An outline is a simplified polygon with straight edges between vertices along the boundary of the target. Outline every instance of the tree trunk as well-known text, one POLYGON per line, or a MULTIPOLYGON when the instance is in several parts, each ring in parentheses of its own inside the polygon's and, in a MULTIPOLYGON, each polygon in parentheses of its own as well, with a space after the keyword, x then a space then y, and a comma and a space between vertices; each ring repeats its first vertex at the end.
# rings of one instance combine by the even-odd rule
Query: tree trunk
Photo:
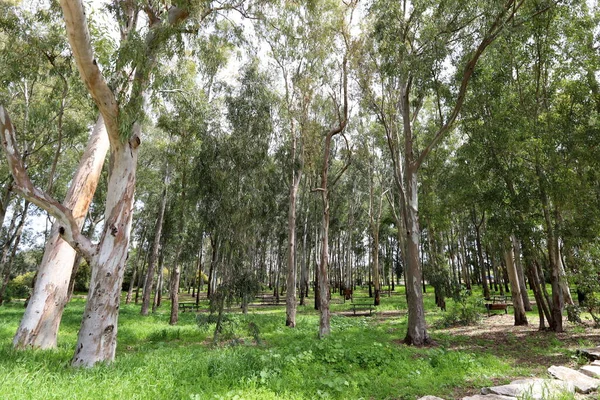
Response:
POLYGON ((513 242, 513 246, 515 254, 515 265, 519 279, 521 294, 523 298, 523 302, 525 311, 532 311, 532 307, 529 298, 526 284, 524 271, 521 259, 521 245, 514 235, 512 238, 513 242))
POLYGON ((0 276, 1 281, 0 288, 0 305, 2 305, 4 301, 5 292, 11 276, 12 265, 22 237, 23 230, 27 216, 28 210, 30 202, 25 200, 19 223, 16 228, 12 240, 9 240, 7 244, 11 245, 12 249, 8 252, 8 247, 4 253, 0 262, 0 272, 4 272, 0 276))
POLYGON ((167 200, 168 168, 165 168, 165 172, 163 184, 162 198, 158 212, 157 219, 155 226, 155 234, 149 257, 147 274, 142 299, 141 315, 145 316, 148 315, 148 311, 150 306, 150 300, 153 287, 156 263, 158 258, 164 218, 167 200))
POLYGON ((483 290, 483 294, 485 299, 490 299, 490 291, 486 274, 485 262, 484 261, 481 240, 481 233, 480 231, 485 219, 485 212, 483 215, 481 220, 478 225, 475 219, 475 211, 473 211, 473 223, 475 228, 476 236, 476 245, 478 261, 481 277, 483 290))
POLYGON ((175 265, 172 272, 170 291, 171 305, 171 310, 169 324, 173 325, 177 324, 178 320, 179 298, 180 274, 180 260, 179 260, 182 247, 182 241, 181 239, 176 252, 175 261, 175 265))
MULTIPOLYGON (((24 315, 13 339, 13 346, 18 349, 22 349, 30 347, 46 349, 56 347, 58 331, 63 312, 68 300, 68 289, 76 254, 75 250, 60 237, 59 230, 60 223, 55 221, 47 241, 43 257, 37 273, 38 277, 24 315)), ((109 142, 103 118, 100 116, 95 125, 68 192, 63 203, 66 208, 70 209, 78 224, 79 229, 81 229, 97 186, 106 154, 108 150, 109 142)))
POLYGON ((291 134, 292 138, 292 147, 291 158, 293 162, 292 171, 292 177, 290 184, 288 220, 288 267, 286 285, 286 326, 292 327, 296 327, 296 235, 296 203, 298 190, 301 178, 301 170, 297 170, 295 166, 296 162, 296 134, 293 121, 292 124, 291 134))
POLYGON ((91 260, 92 273, 89 291, 72 365, 90 367, 99 362, 110 362, 114 360, 116 347, 118 314, 120 299, 121 287, 129 242, 134 200, 135 178, 138 151, 137 146, 139 138, 136 131, 140 129, 136 124, 133 142, 111 143, 111 167, 108 184, 105 214, 105 224, 96 253, 91 260))
POLYGON ((422 274, 419 257, 419 244, 420 234, 418 218, 418 199, 417 172, 412 165, 407 165, 406 171, 406 197, 407 203, 405 207, 407 218, 406 240, 407 248, 405 275, 406 283, 406 289, 408 308, 408 323, 407 334, 404 340, 406 344, 420 346, 427 344, 430 340, 427 333, 424 312, 423 297, 421 285, 421 276, 422 274))
POLYGON ((196 296, 196 306, 200 305, 199 304, 201 291, 203 291, 203 285, 204 285, 202 273, 203 254, 204 232, 203 230, 201 237, 200 243, 200 247, 198 253, 197 272, 197 276, 198 282, 196 296))
POLYGON ((505 260, 510 282, 512 299, 513 302, 515 326, 528 325, 527 316, 526 317, 522 296, 520 290, 519 278, 517 272, 514 260, 514 252, 512 244, 511 240, 505 253, 505 260))

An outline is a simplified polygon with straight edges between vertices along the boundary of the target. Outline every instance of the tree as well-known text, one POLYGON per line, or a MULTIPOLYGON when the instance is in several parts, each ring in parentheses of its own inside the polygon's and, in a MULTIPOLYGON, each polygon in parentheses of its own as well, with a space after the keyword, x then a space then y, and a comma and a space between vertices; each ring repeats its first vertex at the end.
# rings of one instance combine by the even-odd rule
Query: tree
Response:
MULTIPOLYGON (((160 14, 149 5, 145 9, 149 17, 150 26, 145 43, 141 46, 145 56, 140 63, 134 66, 135 73, 132 81, 119 82, 125 86, 113 91, 107 83, 93 54, 82 1, 62 1, 61 5, 65 19, 70 45, 81 76, 103 117, 109 137, 111 166, 109 174, 104 226, 99 243, 95 245, 79 232, 79 228, 72 211, 60 204, 48 194, 34 187, 26 172, 16 144, 15 133, 6 111, 2 108, 3 138, 2 142, 15 181, 16 191, 33 203, 51 213, 59 223, 58 231, 62 238, 83 255, 92 268, 91 286, 73 361, 73 366, 93 366, 97 361, 113 361, 116 345, 117 321, 121 287, 130 234, 137 155, 141 132, 140 121, 143 94, 156 59, 156 50, 166 37, 165 33, 185 20, 190 14, 191 9, 181 9, 174 6, 160 14), (126 90, 130 83, 132 90, 126 90)), ((122 10, 125 14, 125 27, 134 25, 137 9, 128 2, 122 10)))
POLYGON ((467 93, 467 88, 479 59, 486 49, 498 36, 506 25, 514 19, 524 2, 509 0, 501 4, 494 2, 480 2, 467 8, 462 2, 446 1, 437 4, 379 1, 374 3, 371 9, 376 47, 374 53, 382 72, 381 81, 391 80, 397 88, 398 98, 394 99, 398 105, 402 123, 401 131, 402 141, 397 137, 389 137, 395 168, 396 183, 400 194, 400 207, 406 229, 405 253, 408 309, 408 326, 405 344, 422 345, 429 342, 425 322, 421 283, 422 273, 419 257, 420 230, 418 216, 418 173, 429 154, 454 127, 467 93), (441 95, 442 79, 441 74, 443 62, 450 59, 459 60, 457 78, 457 90, 446 101, 441 95), (427 96, 433 97, 438 105, 437 128, 430 132, 423 132, 418 119, 424 100, 427 96), (462 41, 462 34, 467 31, 470 40, 462 41))

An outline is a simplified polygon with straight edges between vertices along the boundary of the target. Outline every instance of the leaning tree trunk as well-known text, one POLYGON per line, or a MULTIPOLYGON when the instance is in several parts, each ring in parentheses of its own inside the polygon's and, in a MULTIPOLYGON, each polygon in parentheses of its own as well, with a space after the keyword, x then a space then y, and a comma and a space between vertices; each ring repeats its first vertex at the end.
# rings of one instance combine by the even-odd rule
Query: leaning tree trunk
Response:
MULTIPOLYGON (((75 250, 59 236, 59 223, 55 222, 46 243, 44 255, 38 270, 38 278, 28 305, 13 340, 13 347, 18 348, 34 347, 39 348, 55 348, 57 343, 58 328, 68 299, 68 292, 72 269, 76 255, 75 250)), ((63 204, 66 208, 70 209, 80 229, 83 223, 97 186, 109 144, 107 132, 101 115, 95 124, 88 143, 63 204)))
POLYGON ((127 254, 132 219, 139 138, 136 132, 132 141, 123 143, 111 143, 111 169, 108 183, 104 227, 96 252, 91 260, 92 275, 90 281, 90 288, 78 338, 74 357, 72 362, 73 366, 92 366, 98 362, 112 361, 116 352, 118 312, 120 304, 121 288, 127 254))
POLYGON ((519 281, 519 277, 516 268, 514 258, 514 252, 511 240, 505 253, 505 260, 510 282, 512 299, 513 302, 515 326, 528 325, 527 317, 525 312, 519 281))
POLYGON ((515 265, 519 279, 519 282, 525 311, 532 311, 532 307, 529 298, 526 285, 524 269, 522 264, 521 257, 522 252, 520 243, 514 235, 512 238, 513 242, 513 246, 515 254, 515 265))

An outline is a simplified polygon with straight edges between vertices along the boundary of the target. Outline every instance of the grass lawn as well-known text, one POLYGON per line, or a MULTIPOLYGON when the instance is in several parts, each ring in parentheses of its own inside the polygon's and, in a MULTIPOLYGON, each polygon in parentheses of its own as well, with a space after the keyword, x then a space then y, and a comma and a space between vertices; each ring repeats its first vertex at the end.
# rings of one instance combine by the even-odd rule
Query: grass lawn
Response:
MULTIPOLYGON (((544 376, 546 368, 552 364, 568 365, 583 361, 575 358, 575 350, 582 346, 593 346, 599 341, 598 330, 569 326, 566 334, 538 332, 535 320, 529 327, 512 327, 512 315, 485 317, 480 326, 439 329, 431 328, 429 332, 438 345, 426 348, 406 347, 401 342, 406 330, 406 302, 403 294, 398 291, 390 297, 382 297, 382 304, 373 316, 350 317, 350 305, 334 293, 332 308, 332 334, 325 340, 317 340, 318 314, 311 306, 299 307, 296 329, 285 328, 285 306, 251 306, 249 316, 243 316, 236 310, 232 313, 221 341, 216 345, 211 344, 215 324, 199 326, 194 312, 181 313, 178 326, 168 326, 169 303, 165 302, 156 314, 146 317, 139 316, 139 306, 122 304, 119 322, 117 357, 115 363, 88 369, 73 369, 70 364, 84 304, 84 299, 75 299, 67 307, 61 326, 58 349, 54 351, 13 351, 11 341, 24 310, 19 302, 0 307, 0 399, 319 399, 412 399, 429 394, 451 399, 478 392, 482 386, 504 383, 517 377, 544 376)), ((443 315, 433 304, 433 294, 428 291, 426 301, 428 323, 433 323, 443 315)), ((363 290, 358 296, 367 297, 363 290)))

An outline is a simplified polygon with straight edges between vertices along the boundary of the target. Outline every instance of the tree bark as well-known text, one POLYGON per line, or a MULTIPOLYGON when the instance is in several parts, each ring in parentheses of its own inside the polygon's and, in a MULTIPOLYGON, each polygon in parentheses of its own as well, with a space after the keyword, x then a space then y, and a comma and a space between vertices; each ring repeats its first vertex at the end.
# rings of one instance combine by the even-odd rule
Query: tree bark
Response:
POLYGON ((121 287, 126 259, 132 218, 138 147, 127 142, 119 145, 113 144, 111 150, 111 161, 112 167, 108 184, 105 217, 105 224, 97 251, 92 260, 92 273, 89 292, 72 365, 90 367, 99 362, 110 362, 114 360, 116 347, 118 315, 121 287))
POLYGON ((291 131, 291 137, 292 147, 291 151, 292 169, 289 197, 288 224, 288 267, 286 285, 286 326, 292 327, 296 327, 296 246, 296 207, 297 195, 302 173, 301 169, 296 167, 297 142, 295 125, 292 118, 291 131))
POLYGON ((521 259, 521 245, 519 241, 515 236, 512 236, 514 252, 515 254, 515 265, 519 279, 521 294, 523 298, 523 302, 525 311, 532 311, 532 307, 529 298, 525 278, 524 270, 521 259))
POLYGON ((476 244, 478 261, 482 283, 484 298, 489 300, 490 296, 490 290, 486 273, 485 263, 484 261, 481 240, 481 228, 485 220, 485 213, 483 213, 481 220, 479 223, 476 222, 475 217, 475 211, 473 211, 473 222, 476 233, 476 244))
POLYGON ((404 342, 410 345, 422 346, 430 342, 427 332, 424 313, 423 296, 421 285, 422 275, 421 267, 419 257, 419 248, 420 232, 418 220, 418 198, 417 175, 416 169, 409 165, 405 170, 406 184, 406 198, 408 203, 406 206, 407 222, 406 241, 407 249, 405 274, 406 280, 406 290, 408 310, 408 324, 407 333, 404 342))
POLYGON ((528 325, 527 316, 526 317, 524 306, 520 288, 519 279, 516 268, 514 258, 514 252, 511 239, 508 245, 507 249, 505 252, 505 260, 511 287, 511 294, 513 303, 515 326, 528 325))
POLYGON ((167 192, 168 172, 165 167, 165 173, 163 185, 162 197, 155 226, 155 234, 150 253, 148 263, 148 268, 146 276, 146 280, 142 297, 141 315, 145 316, 148 315, 148 311, 150 306, 150 300, 154 282, 155 268, 158 257, 162 232, 165 211, 167 199, 167 192))

